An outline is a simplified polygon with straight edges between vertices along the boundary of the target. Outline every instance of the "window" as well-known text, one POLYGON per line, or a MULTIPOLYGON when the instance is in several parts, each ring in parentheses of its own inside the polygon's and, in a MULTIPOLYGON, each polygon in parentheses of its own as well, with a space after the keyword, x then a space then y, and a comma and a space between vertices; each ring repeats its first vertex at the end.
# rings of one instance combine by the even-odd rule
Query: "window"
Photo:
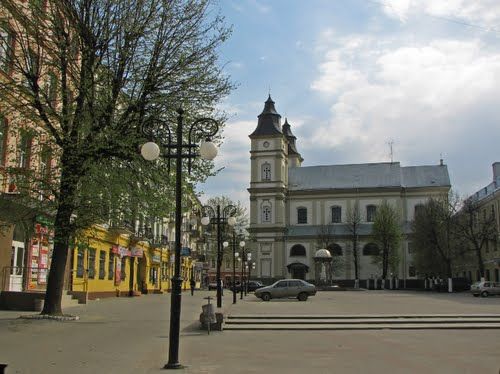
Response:
POLYGON ((77 252, 77 262, 76 277, 81 278, 83 277, 84 273, 84 250, 82 249, 78 249, 77 252))
POLYGON ((45 92, 47 101, 51 106, 54 106, 55 104, 57 93, 57 78, 55 74, 51 72, 48 76, 45 88, 45 92))
POLYGON ((495 281, 498 282, 500 281, 499 273, 499 269, 497 269, 499 268, 495 269, 495 281))
POLYGON ((491 270, 487 269, 485 271, 485 276, 486 280, 490 281, 491 280, 490 277, 490 271, 491 270))
POLYGON ((419 215, 423 214, 424 210, 424 205, 422 204, 416 204, 414 208, 414 218, 415 218, 419 215))
POLYGON ((3 24, 0 28, 0 69, 7 71, 10 69, 12 62, 12 58, 14 37, 13 33, 3 24))
POLYGON ((342 256, 343 254, 343 252, 341 246, 335 243, 333 244, 328 245, 327 249, 328 249, 332 256, 342 256))
POLYGON ((7 121, 3 115, 0 115, 0 165, 3 165, 5 161, 5 152, 7 145, 7 121))
POLYGON ((88 261, 89 261, 88 266, 88 278, 90 279, 94 279, 95 277, 95 266, 96 254, 96 250, 91 248, 90 250, 89 248, 88 261))
POLYGON ((267 163, 262 164, 261 169, 262 180, 265 181, 270 181, 271 179, 271 166, 270 164, 266 162, 267 163))
POLYGON ((415 277, 416 275, 416 270, 415 266, 409 266, 409 276, 411 277, 415 277))
POLYGON ((108 265, 108 280, 112 280, 114 277, 114 257, 115 257, 111 249, 109 250, 108 265))
POLYGON ((271 206, 267 205, 266 205, 262 207, 262 222, 265 223, 270 223, 271 221, 271 206))
POLYGON ((106 256, 106 252, 102 250, 99 253, 100 257, 99 258, 99 279, 104 279, 105 277, 105 272, 106 256))
POLYGON ((377 255, 379 254, 379 250, 378 246, 374 243, 369 243, 365 245, 363 249, 363 255, 366 256, 372 256, 377 255))
POLYGON ((340 223, 341 221, 341 207, 339 206, 333 206, 331 209, 332 223, 340 223))
POLYGON ((39 168, 41 177, 43 178, 47 178, 48 177, 50 173, 51 151, 50 147, 48 145, 44 145, 41 151, 39 160, 40 160, 39 168))
POLYGON ((20 140, 18 146, 18 167, 21 168, 27 169, 29 166, 29 162, 31 150, 31 146, 32 140, 31 136, 26 133, 22 133, 20 137, 20 140))
POLYGON ((226 256, 225 261, 225 267, 226 269, 230 269, 231 267, 231 262, 230 258, 227 258, 226 256))
POLYGON ((290 257, 299 256, 306 256, 306 250, 304 246, 299 244, 297 244, 293 246, 292 247, 290 250, 290 257))
POLYGON ((124 256, 121 260, 121 279, 123 282, 126 278, 126 259, 124 256))
POLYGON ((408 253, 409 255, 413 255, 415 252, 415 248, 413 242, 408 242, 408 253))
POLYGON ((299 207, 301 208, 297 208, 297 223, 300 224, 307 224, 307 208, 299 207))
POLYGON ((374 222, 376 213, 376 206, 374 205, 368 205, 366 208, 366 217, 367 217, 366 221, 369 222, 374 222))
POLYGON ((287 287, 287 281, 281 281, 279 282, 274 286, 278 288, 283 288, 287 287))

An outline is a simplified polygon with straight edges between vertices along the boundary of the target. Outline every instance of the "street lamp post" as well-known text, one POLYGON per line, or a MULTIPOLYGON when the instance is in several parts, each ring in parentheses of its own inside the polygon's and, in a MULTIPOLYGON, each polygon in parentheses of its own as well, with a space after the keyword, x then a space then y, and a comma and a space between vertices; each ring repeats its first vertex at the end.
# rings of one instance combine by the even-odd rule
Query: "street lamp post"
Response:
POLYGON ((222 227, 227 224, 233 227, 236 223, 236 219, 234 216, 236 213, 236 207, 232 205, 228 205, 223 208, 221 213, 221 208, 218 204, 215 212, 211 206, 202 206, 203 216, 201 223, 205 226, 211 223, 217 227, 217 262, 216 271, 217 293, 217 308, 222 308, 222 285, 220 273, 220 269, 222 261, 222 254, 223 250, 222 245, 222 227))
POLYGON ((246 286, 246 294, 248 294, 248 282, 250 281, 251 275, 251 271, 252 269, 255 270, 255 266, 256 266, 255 262, 252 262, 248 264, 248 276, 246 286))
MULTIPOLYGON (((236 304, 237 294, 235 281, 236 277, 236 260, 239 256, 239 254, 236 250, 236 235, 234 229, 233 232, 232 237, 232 241, 233 265, 233 275, 232 279, 233 297, 233 304, 236 304)), ((245 245, 245 242, 240 240, 239 245, 242 249, 245 245)), ((228 247, 229 243, 227 241, 223 243, 223 247, 228 247)), ((241 282, 240 286, 243 287, 243 283, 241 282)))
POLYGON ((240 296, 240 299, 243 299, 243 295, 244 293, 247 286, 247 282, 244 283, 244 279, 245 275, 244 270, 246 270, 247 266, 247 262, 251 260, 251 253, 247 253, 243 247, 242 251, 241 264, 241 280, 242 284, 240 296), (244 288, 244 284, 246 285, 244 288))
POLYGON ((184 110, 180 107, 177 111, 177 121, 176 134, 174 140, 167 122, 159 121, 155 123, 150 122, 142 128, 143 134, 151 140, 141 146, 141 154, 147 161, 154 161, 160 157, 160 146, 164 151, 161 157, 167 160, 168 169, 170 170, 170 160, 174 158, 176 165, 175 182, 175 250, 174 273, 172 279, 171 305, 170 312, 169 351, 168 363, 163 368, 168 369, 178 369, 183 367, 178 361, 179 345, 182 281, 180 265, 181 253, 182 198, 182 161, 185 157, 188 162, 188 173, 190 173, 193 159, 198 156, 196 150, 199 146, 200 156, 205 159, 212 160, 217 154, 217 149, 210 139, 218 132, 218 123, 214 119, 202 118, 195 120, 189 127, 187 144, 183 142, 183 118, 184 110), (201 141, 200 145, 196 144, 201 141))

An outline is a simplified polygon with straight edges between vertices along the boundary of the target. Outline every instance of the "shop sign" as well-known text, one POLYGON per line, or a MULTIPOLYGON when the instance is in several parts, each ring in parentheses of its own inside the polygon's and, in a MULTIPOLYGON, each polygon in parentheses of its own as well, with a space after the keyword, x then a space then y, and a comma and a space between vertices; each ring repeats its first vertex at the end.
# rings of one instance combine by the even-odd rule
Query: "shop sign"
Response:
POLYGON ((181 250, 181 256, 190 256, 191 252, 191 249, 188 247, 182 247, 181 250))
POLYGON ((131 251, 124 247, 119 246, 119 253, 121 257, 130 257, 131 255, 131 251))
POLYGON ((134 257, 143 257, 143 249, 135 247, 131 249, 131 256, 134 257))
POLYGON ((195 266, 195 270, 200 271, 203 269, 203 264, 204 266, 203 262, 196 262, 194 268, 195 266))
POLYGON ((161 261, 161 256, 156 254, 152 256, 152 262, 155 263, 160 263, 161 261))
POLYGON ((175 254, 172 254, 170 257, 170 263, 174 263, 175 261, 175 254))

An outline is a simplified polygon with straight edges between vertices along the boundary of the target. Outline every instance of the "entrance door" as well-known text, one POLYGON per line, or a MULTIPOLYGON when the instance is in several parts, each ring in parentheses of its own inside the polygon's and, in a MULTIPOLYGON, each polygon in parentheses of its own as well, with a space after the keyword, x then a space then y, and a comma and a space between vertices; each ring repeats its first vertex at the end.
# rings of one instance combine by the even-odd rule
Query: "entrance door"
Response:
POLYGON ((301 266, 295 266, 291 269, 292 271, 292 278, 296 279, 300 279, 305 280, 305 267, 301 266))
POLYGON ((23 242, 13 241, 11 249, 11 264, 9 280, 9 291, 22 291, 23 272, 23 268, 25 252, 25 246, 23 242))

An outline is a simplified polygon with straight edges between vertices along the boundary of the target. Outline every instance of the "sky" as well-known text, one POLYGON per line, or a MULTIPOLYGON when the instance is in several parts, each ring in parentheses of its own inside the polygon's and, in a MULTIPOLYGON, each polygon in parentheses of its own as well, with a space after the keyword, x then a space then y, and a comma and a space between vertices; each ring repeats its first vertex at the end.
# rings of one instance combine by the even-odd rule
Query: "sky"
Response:
POLYGON ((492 163, 500 159, 500 1, 496 0, 272 0, 220 0, 219 7, 226 20, 233 28, 233 35, 220 50, 220 61, 238 86, 220 105, 229 115, 216 164, 222 171, 198 186, 203 203, 210 197, 224 195, 249 207, 250 140, 248 136, 256 127, 257 119, 270 92, 283 123, 286 116, 297 139, 297 148, 304 159, 303 166, 380 162, 391 162, 389 143, 392 143, 393 159, 403 166, 424 165, 438 165, 441 156, 448 168, 453 189, 463 196, 471 194, 492 182, 492 163))

